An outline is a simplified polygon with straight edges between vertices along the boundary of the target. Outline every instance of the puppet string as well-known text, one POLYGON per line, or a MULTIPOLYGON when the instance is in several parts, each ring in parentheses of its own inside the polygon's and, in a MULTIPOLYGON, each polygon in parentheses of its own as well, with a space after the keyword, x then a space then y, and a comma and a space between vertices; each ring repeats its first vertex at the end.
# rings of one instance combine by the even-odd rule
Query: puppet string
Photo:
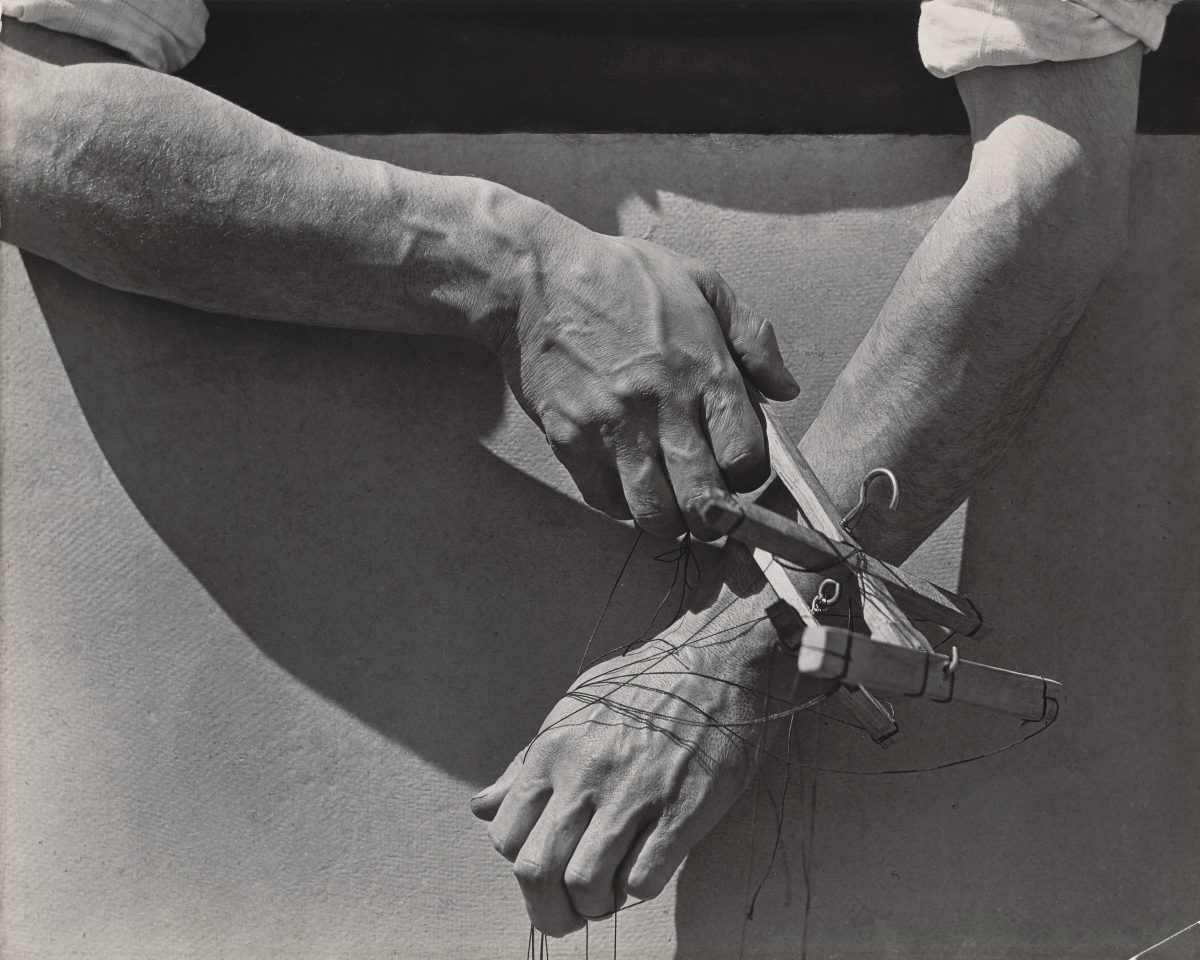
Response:
MULTIPOLYGON (((815 703, 795 704, 750 720, 732 721, 715 717, 695 704, 667 691, 638 682, 648 675, 688 673, 714 682, 733 683, 727 679, 686 671, 661 670, 661 663, 681 648, 704 641, 730 642, 743 634, 745 629, 765 618, 759 618, 709 633, 703 632, 729 605, 725 605, 689 636, 673 644, 665 640, 657 641, 666 647, 663 651, 619 664, 579 685, 569 694, 580 702, 579 708, 543 730, 539 735, 569 720, 590 706, 603 705, 631 720, 638 720, 659 729, 657 721, 680 725, 720 728, 728 736, 756 749, 759 754, 781 759, 741 736, 733 727, 768 723, 812 707, 815 703), (626 688, 634 690, 647 689, 680 703, 701 718, 645 710, 616 699, 616 694, 626 688), (612 688, 598 693, 596 688, 612 688)), ((824 768, 827 772, 848 775, 892 775, 927 772, 981 760, 1017 746, 1049 727, 1057 717, 1057 704, 1054 704, 1043 727, 1002 747, 967 757, 916 768, 888 770, 865 770, 842 768, 824 768)), ((813 764, 784 757, 783 762, 788 765, 797 764, 813 768, 813 764)), ((686 564, 688 552, 681 550, 675 555, 686 564)))
POLYGON ((590 649, 612 603, 626 571, 632 559, 636 552, 642 536, 642 530, 639 528, 615 578, 601 611, 588 637, 577 672, 582 673, 585 667, 590 649))
MULTIPOLYGON (((667 723, 673 726, 708 727, 720 729, 732 740, 740 741, 745 747, 790 766, 798 766, 834 774, 865 776, 900 775, 931 772, 982 760, 1014 748, 1034 738, 1054 724, 1058 716, 1058 701, 1046 696, 1046 713, 1042 719, 1021 721, 1040 724, 1035 730, 994 749, 951 760, 919 767, 876 770, 828 767, 816 763, 780 756, 741 735, 736 728, 763 725, 814 708, 825 699, 822 695, 777 711, 753 718, 735 720, 718 718, 685 697, 644 682, 645 677, 659 675, 647 665, 630 676, 614 675, 609 683, 614 690, 603 693, 592 692, 596 681, 577 687, 570 695, 582 703, 576 714, 589 706, 600 705, 628 719, 638 721, 670 735, 658 723, 667 723), (691 715, 644 709, 618 699, 615 694, 624 689, 652 691, 684 707, 691 715)), ((711 681, 751 689, 722 678, 701 674, 692 674, 711 681)), ((686 746, 688 742, 673 734, 675 741, 686 746)), ((666 674, 685 674, 689 671, 661 671, 666 674)), ((558 720, 553 726, 561 725, 569 716, 558 720)), ((590 719, 581 722, 599 722, 590 719)))
MULTIPOLYGON (((581 702, 579 708, 540 731, 539 736, 567 722, 592 706, 603 706, 619 716, 642 723, 669 736, 685 747, 694 746, 661 725, 717 728, 763 757, 781 761, 785 772, 783 792, 776 813, 776 835, 765 873, 748 901, 747 916, 749 920, 781 846, 787 792, 791 768, 812 770, 806 839, 802 846, 802 873, 805 885, 805 905, 801 957, 807 956, 808 927, 812 898, 811 884, 818 773, 861 776, 909 775, 936 771, 984 760, 1020 746, 1049 729, 1058 719, 1058 700, 1046 697, 1046 713, 1040 721, 1021 721, 1039 724, 1036 729, 995 749, 925 766, 876 770, 828 767, 819 762, 820 722, 816 726, 812 761, 792 757, 792 726, 796 713, 815 709, 821 721, 833 721, 857 728, 858 724, 819 712, 825 694, 772 711, 769 704, 781 700, 764 690, 763 715, 750 719, 720 719, 685 698, 644 682, 647 677, 685 674, 751 691, 747 686, 728 679, 687 670, 664 670, 661 665, 691 645, 731 643, 766 618, 760 617, 706 632, 737 598, 716 611, 686 637, 673 641, 660 637, 648 644, 646 654, 631 661, 627 658, 578 685, 568 694, 581 702), (782 757, 765 748, 761 736, 751 742, 735 728, 764 725, 786 718, 789 724, 788 751, 782 757), (685 707, 694 717, 643 709, 616 699, 621 690, 632 691, 649 689, 685 707), (598 694, 596 688, 611 688, 598 694)), ((656 561, 675 564, 674 576, 642 636, 630 644, 607 651, 593 662, 597 664, 617 653, 627 653, 644 641, 677 587, 680 592, 675 619, 684 611, 688 595, 695 587, 700 574, 688 537, 675 549, 655 556, 656 561)), ((583 670, 596 637, 642 538, 638 531, 587 642, 579 670, 583 670)), ((862 550, 857 548, 847 564, 857 575, 863 593, 869 592, 862 550)), ((632 901, 613 911, 613 954, 615 959, 617 914, 645 901, 632 901)), ((545 936, 538 946, 539 960, 549 957, 545 936)), ((531 926, 528 957, 534 954, 534 931, 531 926)), ((848 624, 853 625, 853 610, 847 613, 848 624)), ((937 645, 955 636, 952 630, 937 645)), ((901 582, 906 582, 898 572, 889 567, 901 582)), ((578 722, 604 722, 594 718, 578 722)))
MULTIPOLYGON (((700 720, 656 711, 648 711, 617 701, 614 695, 622 689, 651 689, 663 696, 671 697, 670 692, 636 682, 647 675, 686 673, 715 682, 733 683, 723 678, 686 671, 669 671, 658 669, 662 661, 681 648, 703 642, 730 642, 743 635, 745 629, 765 619, 761 617, 708 633, 703 632, 729 605, 725 606, 684 639, 673 644, 661 639, 666 648, 662 653, 623 663, 577 686, 570 695, 582 703, 579 709, 551 725, 548 730, 569 720, 589 706, 604 705, 630 719, 644 722, 663 721, 673 724, 722 728, 731 737, 757 749, 734 731, 733 727, 768 723, 815 706, 823 697, 749 720, 735 721, 718 719, 682 698, 675 698, 701 716, 700 720), (612 687, 607 693, 595 693, 595 688, 606 684, 612 687), (632 673, 616 673, 631 667, 638 668, 632 673)), ((925 767, 891 770, 865 770, 838 768, 824 768, 827 772, 851 775, 882 775, 927 772, 980 760, 1019 745, 1043 729, 994 750, 925 767)), ((854 727, 860 725, 834 717, 825 718, 854 727)), ((799 763, 811 768, 815 765, 782 758, 787 765, 799 763)), ((674 554, 685 563, 688 554, 681 550, 674 554)), ((1057 715, 1057 705, 1045 725, 1052 724, 1057 715)), ((767 751, 759 751, 776 759, 782 759, 767 751)), ((938 643, 944 643, 952 633, 938 643)), ((622 570, 629 564, 627 558, 622 570)))
POLYGON ((807 835, 801 849, 802 861, 801 867, 805 888, 805 897, 802 923, 800 960, 807 960, 812 901, 812 868, 815 852, 815 837, 818 779, 821 768, 819 763, 820 739, 820 706, 816 708, 817 722, 814 726, 814 739, 813 754, 816 764, 813 770, 807 819, 807 835))
MULTIPOLYGON (((667 722, 677 726, 684 725, 720 728, 730 737, 758 749, 761 754, 780 758, 747 741, 735 731, 734 727, 768 723, 812 707, 815 703, 795 704, 750 720, 732 721, 715 717, 693 703, 664 690, 638 682, 644 677, 668 673, 689 674, 714 682, 733 683, 723 678, 687 671, 669 671, 661 669, 662 662, 682 648, 705 641, 730 642, 744 634, 745 629, 761 621, 762 617, 707 633, 703 632, 729 605, 725 605, 687 637, 674 643, 660 638, 663 649, 629 662, 621 663, 577 686, 569 695, 580 702, 579 708, 541 731, 539 735, 567 722, 590 706, 603 705, 628 719, 658 726, 654 721, 667 722), (624 689, 650 689, 662 696, 675 700, 700 718, 645 710, 616 699, 616 695, 624 689)), ((899 770, 864 770, 826 767, 827 772, 851 775, 880 775, 927 772, 980 760, 1023 743, 1042 729, 994 750, 929 766, 899 770)), ((681 550, 674 552, 678 562, 686 563, 689 552, 681 550)), ((783 757, 785 764, 813 765, 783 757)), ((1056 707, 1045 726, 1052 724, 1057 714, 1056 707)), ((631 558, 627 557, 621 572, 626 569, 631 558)), ((685 574, 685 591, 688 586, 685 574)))
MULTIPOLYGON (((757 894, 750 895, 750 886, 753 882, 756 847, 760 789, 763 784, 763 772, 761 762, 756 765, 755 789, 751 802, 750 842, 748 851, 747 882, 748 909, 743 917, 740 934, 739 951, 739 960, 744 956, 745 944, 748 922, 753 913, 753 901, 757 894)), ((770 677, 773 658, 768 661, 768 673, 763 708, 764 714, 769 706, 770 677)), ((756 759, 760 761, 766 729, 762 727, 756 747, 756 759)))
POLYGON ((795 714, 788 717, 788 728, 786 734, 787 754, 784 769, 784 778, 778 803, 775 800, 769 786, 764 783, 765 793, 773 809, 775 816, 775 829, 772 847, 762 875, 748 903, 746 914, 746 920, 752 920, 756 904, 770 876, 782 849, 782 840, 786 814, 786 803, 790 787, 792 766, 791 762, 792 742, 795 714))
MULTIPOLYGON (((662 729, 655 721, 668 723, 678 726, 711 727, 721 729, 731 738, 739 741, 748 748, 756 748, 757 741, 749 740, 737 732, 737 727, 760 725, 817 707, 824 697, 763 717, 739 721, 721 720, 682 697, 674 697, 681 703, 697 712, 703 719, 685 717, 633 707, 610 696, 596 695, 586 698, 589 704, 601 704, 627 718, 640 721, 670 736, 670 732, 662 729)), ((803 761, 763 749, 758 753, 787 765, 832 774, 854 776, 896 776, 933 772, 984 760, 1013 749, 1035 738, 1053 726, 1059 715, 1058 699, 1046 696, 1046 716, 1038 720, 1021 720, 1022 725, 1039 724, 1034 730, 995 748, 958 758, 917 767, 875 770, 824 766, 818 762, 803 761)), ((674 734, 675 741, 687 746, 687 741, 674 734)), ((656 687, 646 688, 670 696, 656 687)), ((829 721, 837 718, 823 717, 829 721)))
POLYGON ((623 562, 589 635, 577 672, 582 673, 590 666, 619 652, 626 653, 651 636, 662 611, 679 585, 679 599, 670 622, 678 620, 685 610, 688 594, 698 585, 702 570, 692 548, 691 536, 684 537, 676 548, 659 554, 654 557, 655 562, 672 564, 674 568, 672 579, 650 618, 646 628, 633 640, 621 647, 608 650, 589 662, 588 657, 597 634, 614 602, 617 592, 627 570, 640 545, 643 532, 639 529, 623 562))
MULTIPOLYGON (((702 631, 721 615, 738 598, 734 598, 727 604, 715 612, 688 637, 675 644, 665 641, 666 649, 660 653, 649 654, 631 662, 626 660, 592 677, 569 692, 567 696, 574 696, 585 687, 605 680, 607 676, 618 670, 626 670, 632 667, 642 668, 634 671, 634 676, 644 676, 665 660, 676 655, 678 650, 702 635, 702 631)), ((586 710, 591 703, 586 703, 542 729, 530 743, 530 747, 540 737, 586 710)), ((603 702, 610 707, 614 705, 610 694, 591 702, 603 702)), ((713 635, 722 634, 740 627, 746 627, 745 623, 718 631, 713 635)), ((613 693, 633 681, 624 678, 616 687, 613 693)), ((747 624, 759 623, 765 618, 759 616, 747 624)), ((669 691, 660 691, 669 698, 669 691)), ((713 726, 720 726, 719 722, 714 720, 713 726)))

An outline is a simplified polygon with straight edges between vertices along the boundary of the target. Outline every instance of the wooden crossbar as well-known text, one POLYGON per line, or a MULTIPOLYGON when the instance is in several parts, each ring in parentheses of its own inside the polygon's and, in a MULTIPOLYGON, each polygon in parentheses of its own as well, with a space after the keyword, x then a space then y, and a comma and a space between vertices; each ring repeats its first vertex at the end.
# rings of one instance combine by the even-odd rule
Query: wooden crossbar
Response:
POLYGON ((807 677, 840 681, 841 699, 877 742, 887 742, 898 730, 891 713, 867 688, 945 702, 955 700, 997 710, 1032 721, 1046 720, 1050 705, 1062 695, 1058 682, 959 658, 955 647, 950 657, 932 650, 923 634, 913 626, 897 598, 902 598, 909 612, 966 635, 978 636, 984 626, 971 602, 922 579, 904 574, 866 554, 843 527, 828 493, 769 409, 762 407, 774 471, 797 503, 803 523, 799 523, 743 498, 717 491, 701 507, 702 518, 714 529, 748 545, 779 600, 766 610, 784 642, 797 651, 798 672, 807 677), (822 624, 797 591, 780 559, 808 572, 848 571, 858 578, 868 635, 822 624))
POLYGON ((704 522, 717 531, 755 547, 760 547, 806 571, 841 571, 864 572, 886 584, 909 615, 928 620, 967 636, 977 637, 987 632, 977 611, 969 601, 912 574, 901 574, 892 567, 839 540, 835 540, 741 497, 716 492, 700 507, 704 522))
MULTIPOLYGON (((841 527, 841 520, 835 505, 813 470, 766 404, 760 404, 772 468, 794 500, 804 521, 814 530, 829 540, 842 540, 852 548, 861 549, 841 527)), ((862 594, 863 616, 873 636, 880 641, 918 650, 930 649, 924 635, 910 623, 890 592, 888 585, 875 574, 858 570, 862 594)), ((863 686, 852 688, 843 685, 837 692, 841 702, 865 728, 876 743, 887 745, 899 733, 893 714, 863 686)), ((772 552, 760 546, 754 549, 755 559, 779 597, 791 603, 797 592, 772 552)), ((816 622, 802 600, 797 611, 809 621, 816 622)))
POLYGON ((876 641, 869 637, 836 627, 806 626, 800 638, 797 661, 800 674, 817 678, 837 680, 853 687, 868 684, 874 689, 941 702, 958 701, 1000 711, 1031 721, 1047 720, 1049 704, 1061 698, 1061 684, 1048 678, 1021 673, 934 652, 916 651, 876 641))
MULTIPOLYGON (((860 546, 842 526, 841 518, 833 501, 795 443, 786 432, 771 409, 765 403, 761 407, 772 466, 780 479, 796 501, 802 516, 809 526, 831 540, 842 540, 853 548, 861 550, 860 546)), ((930 650, 928 642, 922 633, 912 625, 895 600, 888 586, 875 575, 864 573, 861 577, 863 616, 873 637, 880 641, 915 649, 930 650)))

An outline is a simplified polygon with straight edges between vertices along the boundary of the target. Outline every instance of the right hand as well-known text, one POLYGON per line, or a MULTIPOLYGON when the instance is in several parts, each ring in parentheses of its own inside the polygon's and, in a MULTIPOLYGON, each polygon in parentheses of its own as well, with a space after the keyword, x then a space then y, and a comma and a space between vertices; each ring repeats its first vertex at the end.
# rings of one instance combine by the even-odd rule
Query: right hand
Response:
POLYGON ((499 779, 471 800, 475 816, 491 822, 489 835, 496 850, 512 864, 533 926, 552 936, 563 936, 620 908, 628 896, 651 900, 661 892, 692 847, 716 825, 743 790, 761 755, 764 731, 754 720, 791 702, 766 699, 774 639, 769 623, 759 622, 738 632, 726 631, 715 645, 690 641, 679 624, 641 648, 600 663, 582 675, 550 713, 532 744, 520 752, 499 779))
POLYGON ((522 407, 541 426, 554 453, 571 474, 586 503, 612 517, 634 520, 651 534, 672 538, 687 531, 706 540, 717 536, 697 517, 697 506, 710 489, 752 490, 769 476, 769 462, 762 427, 747 392, 744 376, 769 399, 792 400, 801 389, 784 365, 771 323, 738 301, 717 271, 647 241, 600 235, 555 213, 538 225, 544 242, 536 244, 517 314, 500 343, 500 355, 506 377, 522 407))

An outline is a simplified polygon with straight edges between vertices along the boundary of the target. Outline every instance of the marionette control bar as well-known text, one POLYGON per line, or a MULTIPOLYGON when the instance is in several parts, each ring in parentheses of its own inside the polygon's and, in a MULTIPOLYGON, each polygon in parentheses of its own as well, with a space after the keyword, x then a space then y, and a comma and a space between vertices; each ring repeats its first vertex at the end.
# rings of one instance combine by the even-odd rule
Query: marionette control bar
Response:
POLYGON ((986 631, 978 611, 970 601, 911 574, 901 572, 850 544, 835 540, 737 495, 714 491, 699 508, 704 522, 717 531, 789 562, 802 570, 824 572, 840 568, 874 577, 889 588, 909 616, 931 621, 966 636, 981 637, 986 631))
POLYGON ((1044 721, 1062 696, 1061 684, 1048 678, 1016 672, 960 658, 955 647, 950 655, 914 650, 878 641, 845 629, 821 625, 804 624, 799 618, 782 616, 768 608, 772 622, 789 623, 794 627, 784 641, 796 654, 799 673, 812 678, 834 680, 854 689, 866 685, 875 690, 941 702, 960 702, 1000 711, 1030 721, 1044 721))

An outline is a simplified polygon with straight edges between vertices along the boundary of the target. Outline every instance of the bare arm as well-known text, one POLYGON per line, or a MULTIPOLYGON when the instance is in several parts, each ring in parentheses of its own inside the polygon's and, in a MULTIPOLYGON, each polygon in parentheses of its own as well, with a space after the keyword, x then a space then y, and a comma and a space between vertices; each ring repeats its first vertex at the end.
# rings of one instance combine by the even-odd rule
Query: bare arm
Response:
MULTIPOLYGON (((867 337, 844 371, 803 441, 805 453, 843 510, 853 505, 862 476, 877 465, 897 471, 905 492, 899 513, 868 512, 855 534, 871 554, 902 559, 955 507, 1016 433, 1095 286, 1123 246, 1140 51, 1133 49, 1098 61, 976 70, 958 81, 971 118, 975 147, 967 181, 911 259, 867 337)), ((706 716, 734 724, 783 706, 765 699, 776 635, 759 617, 773 597, 744 550, 734 543, 724 551, 725 583, 711 605, 668 630, 657 643, 681 645, 665 670, 645 670, 646 650, 604 665, 618 676, 637 675, 640 687, 607 690, 621 710, 563 699, 529 750, 473 802, 477 815, 492 820, 492 842, 513 865, 534 924, 558 936, 619 905, 627 895, 649 897, 659 894, 686 854, 726 812, 742 785, 758 738, 695 723, 706 716), (698 621, 723 642, 710 645, 683 642, 698 621), (553 728, 555 719, 569 714, 574 725, 553 728), (638 724, 639 709, 655 720, 638 724)), ((812 579, 799 579, 801 596, 812 596, 812 579)), ((584 676, 583 692, 595 689, 595 679, 584 676)))
POLYGON ((182 80, 129 64, 99 44, 5 20, 0 58, 5 122, 0 160, 3 239, 109 286, 223 313, 296 322, 482 337, 518 303, 518 262, 531 254, 534 224, 549 212, 500 186, 462 178, 435 177, 332 151, 304 140, 182 80))
POLYGON ((884 559, 903 560, 962 502, 975 482, 1005 450, 1034 403, 1065 342, 1102 277, 1123 250, 1141 51, 1135 47, 1105 58, 1070 63, 981 68, 959 76, 959 88, 970 118, 974 147, 968 179, 910 259, 871 330, 841 374, 801 446, 835 499, 847 510, 856 500, 860 479, 874 466, 888 466, 898 475, 904 494, 896 514, 868 510, 857 531, 866 546, 884 559))
POLYGON ((495 349, 516 396, 542 428, 588 503, 617 517, 634 517, 655 534, 704 533, 693 506, 709 487, 751 487, 767 475, 763 436, 744 387, 744 373, 771 397, 792 397, 799 389, 784 368, 770 324, 739 303, 715 271, 650 243, 603 236, 506 187, 474 178, 436 176, 344 154, 304 140, 184 81, 130 65, 104 46, 6 19, 0 44, 0 237, 109 286, 223 313, 303 323, 470 337, 495 349))

